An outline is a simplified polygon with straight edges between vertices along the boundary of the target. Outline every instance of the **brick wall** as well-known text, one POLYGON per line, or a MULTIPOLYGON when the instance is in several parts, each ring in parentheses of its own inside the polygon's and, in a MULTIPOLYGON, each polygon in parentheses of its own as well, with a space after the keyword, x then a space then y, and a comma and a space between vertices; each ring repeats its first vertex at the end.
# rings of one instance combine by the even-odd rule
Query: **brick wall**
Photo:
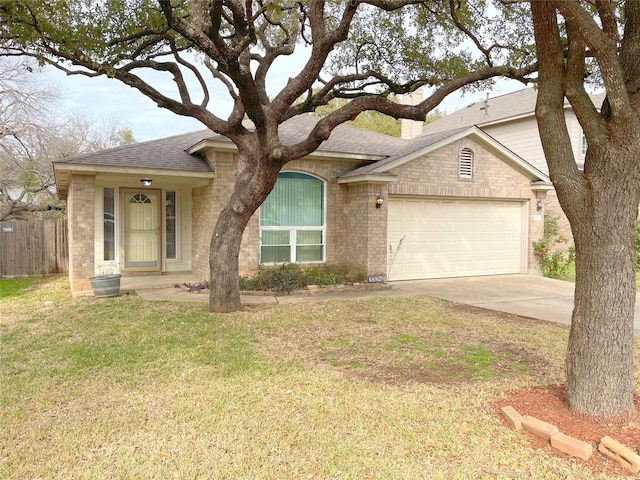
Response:
POLYGON ((391 170, 392 174, 397 175, 397 181, 389 184, 389 195, 395 195, 492 199, 505 199, 517 201, 528 202, 528 247, 527 258, 529 273, 540 273, 540 268, 533 251, 532 242, 541 238, 543 231, 542 213, 536 210, 536 195, 532 188, 530 179, 469 138, 464 138, 391 170), (458 179, 458 165, 459 151, 464 148, 473 150, 473 176, 472 180, 458 179))
POLYGON ((366 278, 371 275, 382 276, 386 278, 387 270, 387 207, 386 203, 380 208, 376 208, 376 201, 380 193, 387 202, 387 184, 359 183, 355 184, 347 184, 348 192, 347 228, 344 232, 344 241, 348 248, 348 253, 344 258, 351 271, 356 275, 366 278))
MULTIPOLYGON (((235 179, 235 154, 226 152, 216 152, 210 155, 209 160, 215 167, 216 177, 208 186, 194 189, 192 195, 192 211, 194 231, 192 249, 192 271, 199 278, 209 278, 209 246, 214 225, 218 215, 230 197, 235 179)), ((336 175, 340 172, 353 166, 353 162, 341 160, 329 160, 323 161, 303 159, 291 162, 282 170, 287 171, 296 171, 313 175, 325 181, 327 203, 326 214, 326 262, 322 265, 335 266, 345 266, 344 258, 349 247, 346 241, 347 230, 345 221, 348 193, 345 187, 338 185, 336 175)), ((259 214, 257 211, 250 220, 244 233, 240 251, 239 270, 241 275, 253 273, 259 268, 259 214)))
POLYGON ((95 268, 94 248, 95 214, 95 176, 89 175, 73 175, 68 192, 67 205, 69 256, 69 278, 71 290, 74 294, 80 292, 91 291, 90 277, 94 276, 95 268))
POLYGON ((574 246, 573 238, 571 228, 568 220, 561 207, 555 190, 553 190, 548 192, 544 204, 544 209, 546 217, 557 219, 560 234, 568 240, 566 244, 562 244, 564 250, 574 246))
MULTIPOLYGON (((317 176, 326 182, 326 265, 333 267, 348 267, 352 273, 363 277, 386 274, 388 253, 387 236, 387 203, 390 195, 407 195, 412 196, 509 199, 529 203, 528 221, 529 269, 534 272, 538 266, 530 243, 542 236, 543 223, 534 221, 534 217, 540 214, 536 209, 536 197, 529 178, 497 158, 468 137, 393 169, 390 173, 397 176, 396 182, 388 183, 368 183, 338 184, 336 174, 354 166, 353 161, 329 159, 300 160, 292 162, 285 167, 284 171, 297 171, 317 176), (472 180, 459 180, 458 175, 458 156, 461 148, 470 148, 474 153, 474 174, 472 180), (375 200, 380 193, 385 197, 385 206, 375 209, 375 200)), ((209 276, 209 244, 217 216, 230 196, 235 178, 235 153, 215 152, 209 159, 215 167, 216 177, 208 186, 193 190, 193 253, 192 266, 194 274, 203 279, 209 276)), ((254 272, 259 266, 259 216, 257 211, 249 222, 242 241, 239 266, 241 275, 254 272)))
POLYGON ((201 280, 205 280, 209 278, 209 269, 208 265, 209 257, 209 247, 213 230, 214 222, 214 215, 213 211, 215 198, 213 186, 214 181, 212 179, 209 185, 192 189, 192 244, 191 248, 192 254, 192 272, 195 277, 201 280))

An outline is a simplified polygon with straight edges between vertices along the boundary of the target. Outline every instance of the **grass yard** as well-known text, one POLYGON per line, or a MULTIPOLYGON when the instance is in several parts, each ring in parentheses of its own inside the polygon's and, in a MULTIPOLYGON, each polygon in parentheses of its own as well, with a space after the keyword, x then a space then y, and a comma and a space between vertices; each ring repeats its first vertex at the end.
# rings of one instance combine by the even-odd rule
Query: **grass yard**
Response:
MULTIPOLYGON (((575 265, 576 264, 572 263, 567 270, 566 275, 559 279, 566 281, 573 282, 575 283, 575 265)), ((640 290, 640 271, 636 271, 636 288, 639 292, 640 290)))
MULTIPOLYGON (((511 431, 486 405, 519 388, 562 384, 567 327, 464 307, 426 297, 350 300, 284 305, 260 305, 237 314, 209 315, 204 304, 146 302, 136 295, 105 299, 69 297, 67 278, 0 281, 1 387, 0 478, 9 479, 498 479, 518 476, 528 479, 566 479, 609 478, 592 473, 587 462, 549 455, 548 450, 531 448, 526 434, 511 431)), ((640 376, 636 374, 636 390, 640 390, 640 376)), ((640 344, 635 355, 640 361, 640 344)))

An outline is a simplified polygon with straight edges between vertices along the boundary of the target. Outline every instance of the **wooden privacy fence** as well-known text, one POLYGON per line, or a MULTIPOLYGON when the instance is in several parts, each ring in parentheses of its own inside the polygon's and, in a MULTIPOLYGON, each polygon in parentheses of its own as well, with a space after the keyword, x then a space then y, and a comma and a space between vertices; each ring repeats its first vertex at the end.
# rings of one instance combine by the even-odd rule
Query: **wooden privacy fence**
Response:
POLYGON ((46 220, 15 220, 0 222, 0 276, 40 275, 45 274, 68 274, 68 256, 67 223, 65 218, 46 220))

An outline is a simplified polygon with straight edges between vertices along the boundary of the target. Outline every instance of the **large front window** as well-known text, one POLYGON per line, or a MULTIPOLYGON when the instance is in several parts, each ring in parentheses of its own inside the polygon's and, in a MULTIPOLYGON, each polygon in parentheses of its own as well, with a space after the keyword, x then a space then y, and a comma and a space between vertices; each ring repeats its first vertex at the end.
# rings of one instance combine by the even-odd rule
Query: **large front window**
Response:
POLYGON ((308 263, 324 261, 324 182, 316 177, 300 173, 285 172, 280 174, 273 190, 260 208, 261 264, 287 263, 308 263))

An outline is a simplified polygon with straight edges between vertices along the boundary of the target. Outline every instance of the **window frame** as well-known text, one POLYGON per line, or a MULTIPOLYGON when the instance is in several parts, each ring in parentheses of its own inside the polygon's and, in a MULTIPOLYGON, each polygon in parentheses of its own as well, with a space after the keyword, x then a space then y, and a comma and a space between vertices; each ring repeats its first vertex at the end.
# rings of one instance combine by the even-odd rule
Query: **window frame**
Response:
POLYGON ((318 176, 305 172, 288 170, 280 172, 278 175, 292 173, 302 175, 316 180, 322 183, 322 195, 321 199, 322 214, 321 225, 301 226, 297 226, 283 225, 279 226, 271 225, 261 225, 261 217, 263 213, 262 206, 259 210, 258 218, 259 228, 259 245, 258 252, 260 264, 270 266, 282 264, 317 264, 326 263, 326 243, 327 193, 327 182, 318 176), (263 247, 288 247, 289 251, 289 261, 281 261, 267 262, 263 261, 263 247), (302 246, 320 246, 321 257, 319 260, 301 261, 298 258, 298 248, 302 246), (263 245, 263 232, 288 232, 288 244, 283 244, 263 245), (320 244, 313 244, 297 243, 298 232, 304 232, 307 231, 320 232, 320 244))
POLYGON ((177 189, 168 189, 164 191, 164 220, 163 218, 164 226, 164 257, 165 261, 174 261, 179 260, 180 256, 179 219, 179 197, 177 189), (171 257, 169 256, 168 247, 169 235, 168 222, 171 218, 173 220, 174 232, 173 236, 175 255, 171 257), (167 206, 167 195, 173 194, 174 208, 174 215, 169 217, 167 206))
POLYGON ((102 261, 111 263, 116 261, 117 257, 117 235, 118 231, 117 226, 117 195, 118 193, 116 187, 106 186, 102 188, 102 261), (110 197, 111 203, 110 208, 108 208, 107 201, 107 193, 108 191, 112 192, 110 197), (107 222, 111 222, 111 231, 108 235, 107 228, 107 222), (113 244, 110 250, 108 249, 106 244, 110 240, 113 244), (107 215, 111 215, 112 218, 108 219, 107 215), (113 258, 106 258, 109 256, 113 258))

